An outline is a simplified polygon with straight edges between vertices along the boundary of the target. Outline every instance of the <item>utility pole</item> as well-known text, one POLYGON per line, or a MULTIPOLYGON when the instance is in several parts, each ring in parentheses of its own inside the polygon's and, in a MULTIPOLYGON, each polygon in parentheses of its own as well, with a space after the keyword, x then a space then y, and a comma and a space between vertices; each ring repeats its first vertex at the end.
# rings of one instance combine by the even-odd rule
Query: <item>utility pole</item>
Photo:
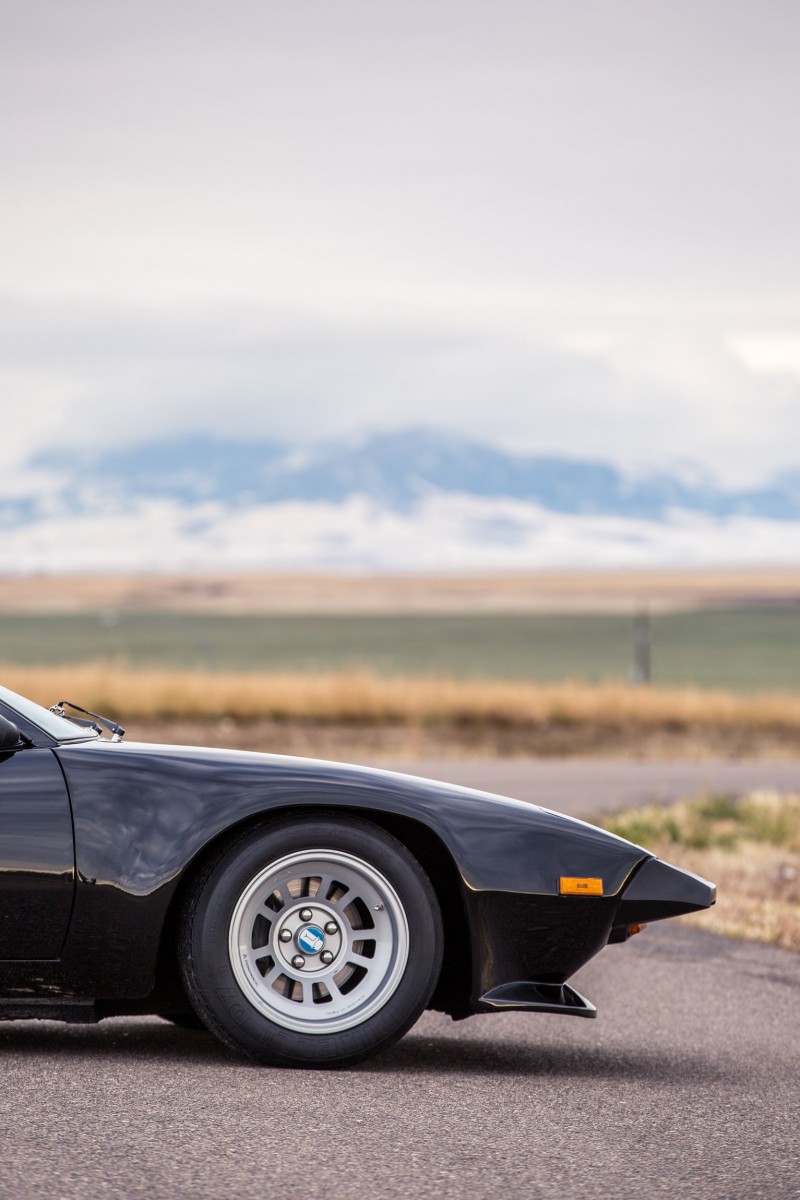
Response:
POLYGON ((649 685, 651 681, 651 659, 652 635, 650 615, 648 606, 644 603, 634 612, 633 629, 633 658, 630 676, 631 681, 635 686, 649 685))

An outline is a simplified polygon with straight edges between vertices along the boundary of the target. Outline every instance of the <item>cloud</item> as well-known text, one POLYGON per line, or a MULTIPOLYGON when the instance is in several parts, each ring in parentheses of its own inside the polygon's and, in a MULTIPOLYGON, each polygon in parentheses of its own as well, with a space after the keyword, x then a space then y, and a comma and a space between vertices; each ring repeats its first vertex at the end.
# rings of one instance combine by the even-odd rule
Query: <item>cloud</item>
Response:
POLYGON ((99 446, 200 432, 227 437, 259 437, 299 444, 410 425, 438 425, 508 447, 604 458, 630 470, 670 466, 680 459, 706 466, 722 482, 747 483, 796 464, 800 429, 800 380, 755 371, 722 344, 683 338, 613 340, 587 353, 515 332, 429 321, 347 320, 237 306, 199 308, 179 315, 140 310, 7 303, 0 307, 0 411, 7 433, 0 450, 0 464, 8 478, 39 450, 61 446, 99 446))
POLYGON ((437 424, 513 446, 603 457, 631 468, 697 460, 727 482, 747 482, 796 463, 798 380, 762 351, 772 337, 800 337, 800 165, 794 152, 800 81, 795 62, 800 8, 779 0, 765 12, 744 0, 533 3, 528 0, 412 0, 396 6, 349 0, 277 6, 243 0, 110 5, 102 0, 43 0, 35 5, 0 5, 3 189, 0 198, 0 249, 6 297, 0 308, 0 489, 18 488, 26 456, 55 443, 77 446, 184 431, 271 436, 296 441, 420 423, 437 424))
POLYGON ((213 504, 186 507, 161 501, 145 502, 116 516, 53 516, 34 525, 4 531, 4 565, 18 572, 307 569, 366 570, 528 569, 554 567, 752 566, 794 562, 800 537, 800 523, 774 522, 744 518, 723 521, 675 512, 667 523, 617 518, 555 515, 529 503, 452 495, 430 497, 412 512, 396 513, 355 497, 339 505, 290 503, 230 511, 213 504))
POLYGON ((4 179, 0 241, 5 277, 20 294, 186 303, 224 298, 271 304, 352 290, 419 291, 443 282, 466 288, 537 283, 613 288, 633 282, 668 300, 674 314, 698 291, 757 293, 781 285, 796 296, 799 163, 792 152, 800 90, 794 54, 800 23, 797 6, 778 2, 767 17, 744 0, 707 0, 703 5, 632 0, 559 6, 511 0, 374 5, 360 0, 280 6, 232 0, 223 12, 216 2, 110 5, 99 0, 43 0, 34 7, 5 5, 3 31, 6 54, 0 85, 4 179))

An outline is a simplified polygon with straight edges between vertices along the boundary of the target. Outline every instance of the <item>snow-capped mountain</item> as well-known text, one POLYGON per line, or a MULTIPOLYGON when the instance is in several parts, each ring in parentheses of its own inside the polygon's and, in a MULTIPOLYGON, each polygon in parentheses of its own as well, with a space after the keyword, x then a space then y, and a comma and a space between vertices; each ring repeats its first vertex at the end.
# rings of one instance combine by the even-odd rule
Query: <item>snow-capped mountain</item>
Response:
MULTIPOLYGON (((800 519, 800 471, 784 475, 761 489, 725 492, 709 483, 690 483, 664 472, 631 480, 608 463, 553 456, 515 454, 451 434, 419 429, 373 436, 356 445, 333 443, 300 450, 274 442, 202 437, 159 441, 82 455, 54 452, 38 456, 30 465, 51 472, 59 482, 58 491, 71 508, 90 507, 99 496, 122 504, 151 497, 188 504, 211 501, 236 507, 293 502, 337 504, 358 495, 382 506, 404 510, 435 493, 535 502, 545 510, 567 514, 597 514, 658 520, 675 508, 712 516, 750 515, 779 520, 800 519)), ((32 510, 17 503, 17 517, 32 510)))
POLYGON ((510 452, 442 431, 414 429, 372 436, 359 443, 327 443, 298 448, 269 441, 194 436, 97 451, 42 453, 27 465, 41 486, 24 494, 0 496, 0 526, 4 531, 4 570, 107 568, 314 566, 378 568, 515 567, 558 565, 792 561, 800 548, 800 469, 753 490, 722 489, 701 475, 663 472, 630 477, 606 462, 510 452))

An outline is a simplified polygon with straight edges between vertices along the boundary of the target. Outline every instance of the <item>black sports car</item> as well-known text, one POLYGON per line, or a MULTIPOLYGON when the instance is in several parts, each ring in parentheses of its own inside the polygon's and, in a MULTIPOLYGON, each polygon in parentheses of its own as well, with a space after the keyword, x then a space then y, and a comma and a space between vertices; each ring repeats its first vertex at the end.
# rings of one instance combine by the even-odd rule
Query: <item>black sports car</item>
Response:
POLYGON ((655 858, 644 849, 579 821, 519 801, 380 770, 291 757, 123 742, 119 726, 62 701, 50 711, 0 687, 0 1019, 47 1018, 88 1023, 116 1014, 155 1013, 181 1024, 202 1023, 229 1045, 269 1065, 349 1065, 390 1046, 429 1006, 460 1017, 513 1009, 594 1017, 595 1008, 565 981, 608 942, 623 941, 642 924, 714 904, 715 886, 655 858))

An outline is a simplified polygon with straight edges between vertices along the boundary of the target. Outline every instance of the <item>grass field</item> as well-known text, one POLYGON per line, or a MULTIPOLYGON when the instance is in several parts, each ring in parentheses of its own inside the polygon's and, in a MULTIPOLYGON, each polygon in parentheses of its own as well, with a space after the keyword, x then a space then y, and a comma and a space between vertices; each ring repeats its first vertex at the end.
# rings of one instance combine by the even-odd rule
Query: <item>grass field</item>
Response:
POLYGON ((711 910, 684 918, 690 923, 743 939, 769 942, 800 952, 800 796, 758 793, 746 797, 708 796, 665 807, 630 810, 604 821, 606 828, 635 843, 642 844, 663 859, 715 881, 718 887, 718 902, 711 910))
MULTIPOLYGON (((315 673, 366 671, 387 677, 400 676, 521 680, 541 682, 626 680, 632 660, 632 618, 618 614, 575 613, 562 615, 520 613, 355 615, 238 615, 199 613, 117 611, 73 614, 0 614, 0 663, 33 666, 108 662, 139 669, 152 667, 219 672, 255 671, 315 673)), ((662 613, 653 617, 653 679, 658 685, 745 690, 800 690, 800 608, 762 608, 662 613)))

